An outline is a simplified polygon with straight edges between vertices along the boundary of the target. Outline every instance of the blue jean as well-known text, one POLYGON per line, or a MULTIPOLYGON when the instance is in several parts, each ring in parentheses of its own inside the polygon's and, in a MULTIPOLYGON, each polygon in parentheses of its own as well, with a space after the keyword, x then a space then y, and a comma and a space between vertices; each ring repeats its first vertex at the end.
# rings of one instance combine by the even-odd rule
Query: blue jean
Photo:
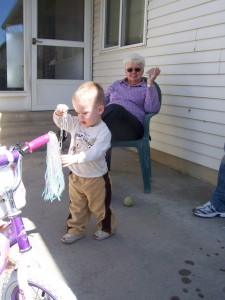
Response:
POLYGON ((217 185, 212 195, 211 204, 212 202, 216 209, 216 210, 222 212, 220 211, 225 211, 225 155, 224 155, 221 161, 220 167, 219 169, 218 176, 217 185))

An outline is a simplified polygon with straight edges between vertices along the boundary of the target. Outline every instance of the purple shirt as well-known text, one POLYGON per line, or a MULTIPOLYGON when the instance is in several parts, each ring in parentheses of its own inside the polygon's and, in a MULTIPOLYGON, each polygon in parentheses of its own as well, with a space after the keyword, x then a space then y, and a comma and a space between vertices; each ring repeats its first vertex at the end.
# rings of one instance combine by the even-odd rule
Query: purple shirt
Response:
POLYGON ((122 106, 132 114, 137 117, 139 121, 143 124, 144 122, 144 118, 147 113, 154 112, 158 112, 160 108, 160 104, 156 87, 153 84, 151 87, 147 87, 147 83, 143 80, 137 85, 130 85, 126 82, 126 78, 122 80, 118 80, 111 84, 105 92, 106 105, 114 104, 118 104, 122 106))

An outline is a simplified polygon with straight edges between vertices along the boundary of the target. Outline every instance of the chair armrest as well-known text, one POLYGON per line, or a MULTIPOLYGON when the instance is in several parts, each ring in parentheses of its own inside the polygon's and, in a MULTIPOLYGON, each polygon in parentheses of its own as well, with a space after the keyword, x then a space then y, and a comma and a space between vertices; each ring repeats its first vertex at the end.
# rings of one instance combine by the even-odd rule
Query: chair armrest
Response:
MULTIPOLYGON (((149 113, 145 115, 144 124, 144 133, 143 138, 149 139, 150 120, 153 116, 159 113, 159 111, 157 112, 149 113)), ((160 104, 161 107, 162 96, 161 93, 161 90, 158 84, 154 81, 154 84, 157 90, 158 95, 160 104)), ((147 78, 142 78, 146 81, 147 81, 147 78)))
POLYGON ((149 135, 150 123, 150 119, 155 115, 159 113, 157 112, 153 112, 155 113, 150 113, 146 114, 144 121, 144 133, 143 138, 149 139, 149 135))

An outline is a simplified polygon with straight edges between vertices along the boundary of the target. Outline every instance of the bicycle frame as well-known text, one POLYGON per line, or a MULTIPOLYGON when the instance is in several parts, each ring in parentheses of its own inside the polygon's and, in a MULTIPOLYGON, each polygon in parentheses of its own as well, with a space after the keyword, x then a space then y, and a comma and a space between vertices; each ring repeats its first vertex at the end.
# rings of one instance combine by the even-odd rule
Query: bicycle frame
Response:
POLYGON ((9 218, 9 222, 1 225, 0 228, 0 253, 2 264, 0 264, 0 275, 6 267, 8 261, 9 247, 11 247, 17 243, 19 248, 19 250, 22 255, 21 259, 20 259, 17 271, 17 277, 20 293, 20 294, 24 300, 28 300, 31 299, 30 291, 28 287, 28 280, 26 275, 26 271, 30 261, 29 255, 27 254, 31 248, 28 236, 26 232, 22 217, 22 212, 16 207, 14 199, 13 193, 18 187, 21 182, 22 159, 25 154, 29 152, 31 153, 33 150, 47 143, 49 140, 48 133, 30 142, 25 144, 25 147, 13 150, 8 152, 4 155, 0 155, 0 166, 8 166, 12 163, 16 163, 16 167, 14 171, 15 175, 15 181, 12 187, 7 189, 1 197, 6 201, 8 213, 7 216, 9 218), (8 244, 5 239, 5 237, 8 241, 8 244))
MULTIPOLYGON (((18 215, 12 216, 10 217, 10 221, 5 227, 3 224, 3 227, 1 231, 0 231, 8 240, 11 248, 14 244, 16 244, 17 242, 21 256, 17 270, 17 272, 18 276, 17 276, 20 293, 22 296, 24 300, 31 299, 30 292, 28 286, 28 282, 26 274, 26 270, 29 264, 30 258, 24 255, 30 250, 31 250, 31 246, 24 226, 22 216, 20 212, 18 210, 18 215)), ((5 263, 8 259, 7 254, 7 245, 4 252, 5 254, 5 263)), ((5 269, 6 265, 6 262, 4 267, 4 268, 0 269, 0 274, 5 269)))

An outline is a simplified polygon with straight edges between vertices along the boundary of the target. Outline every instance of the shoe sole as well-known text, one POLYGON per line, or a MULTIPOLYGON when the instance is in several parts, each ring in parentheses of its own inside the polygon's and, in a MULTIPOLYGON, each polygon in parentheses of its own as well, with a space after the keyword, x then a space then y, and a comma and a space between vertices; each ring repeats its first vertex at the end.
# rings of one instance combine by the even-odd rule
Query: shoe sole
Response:
POLYGON ((209 218, 218 217, 225 218, 225 213, 221 213, 217 212, 218 213, 203 214, 197 212, 193 212, 194 214, 195 215, 200 217, 209 218))

